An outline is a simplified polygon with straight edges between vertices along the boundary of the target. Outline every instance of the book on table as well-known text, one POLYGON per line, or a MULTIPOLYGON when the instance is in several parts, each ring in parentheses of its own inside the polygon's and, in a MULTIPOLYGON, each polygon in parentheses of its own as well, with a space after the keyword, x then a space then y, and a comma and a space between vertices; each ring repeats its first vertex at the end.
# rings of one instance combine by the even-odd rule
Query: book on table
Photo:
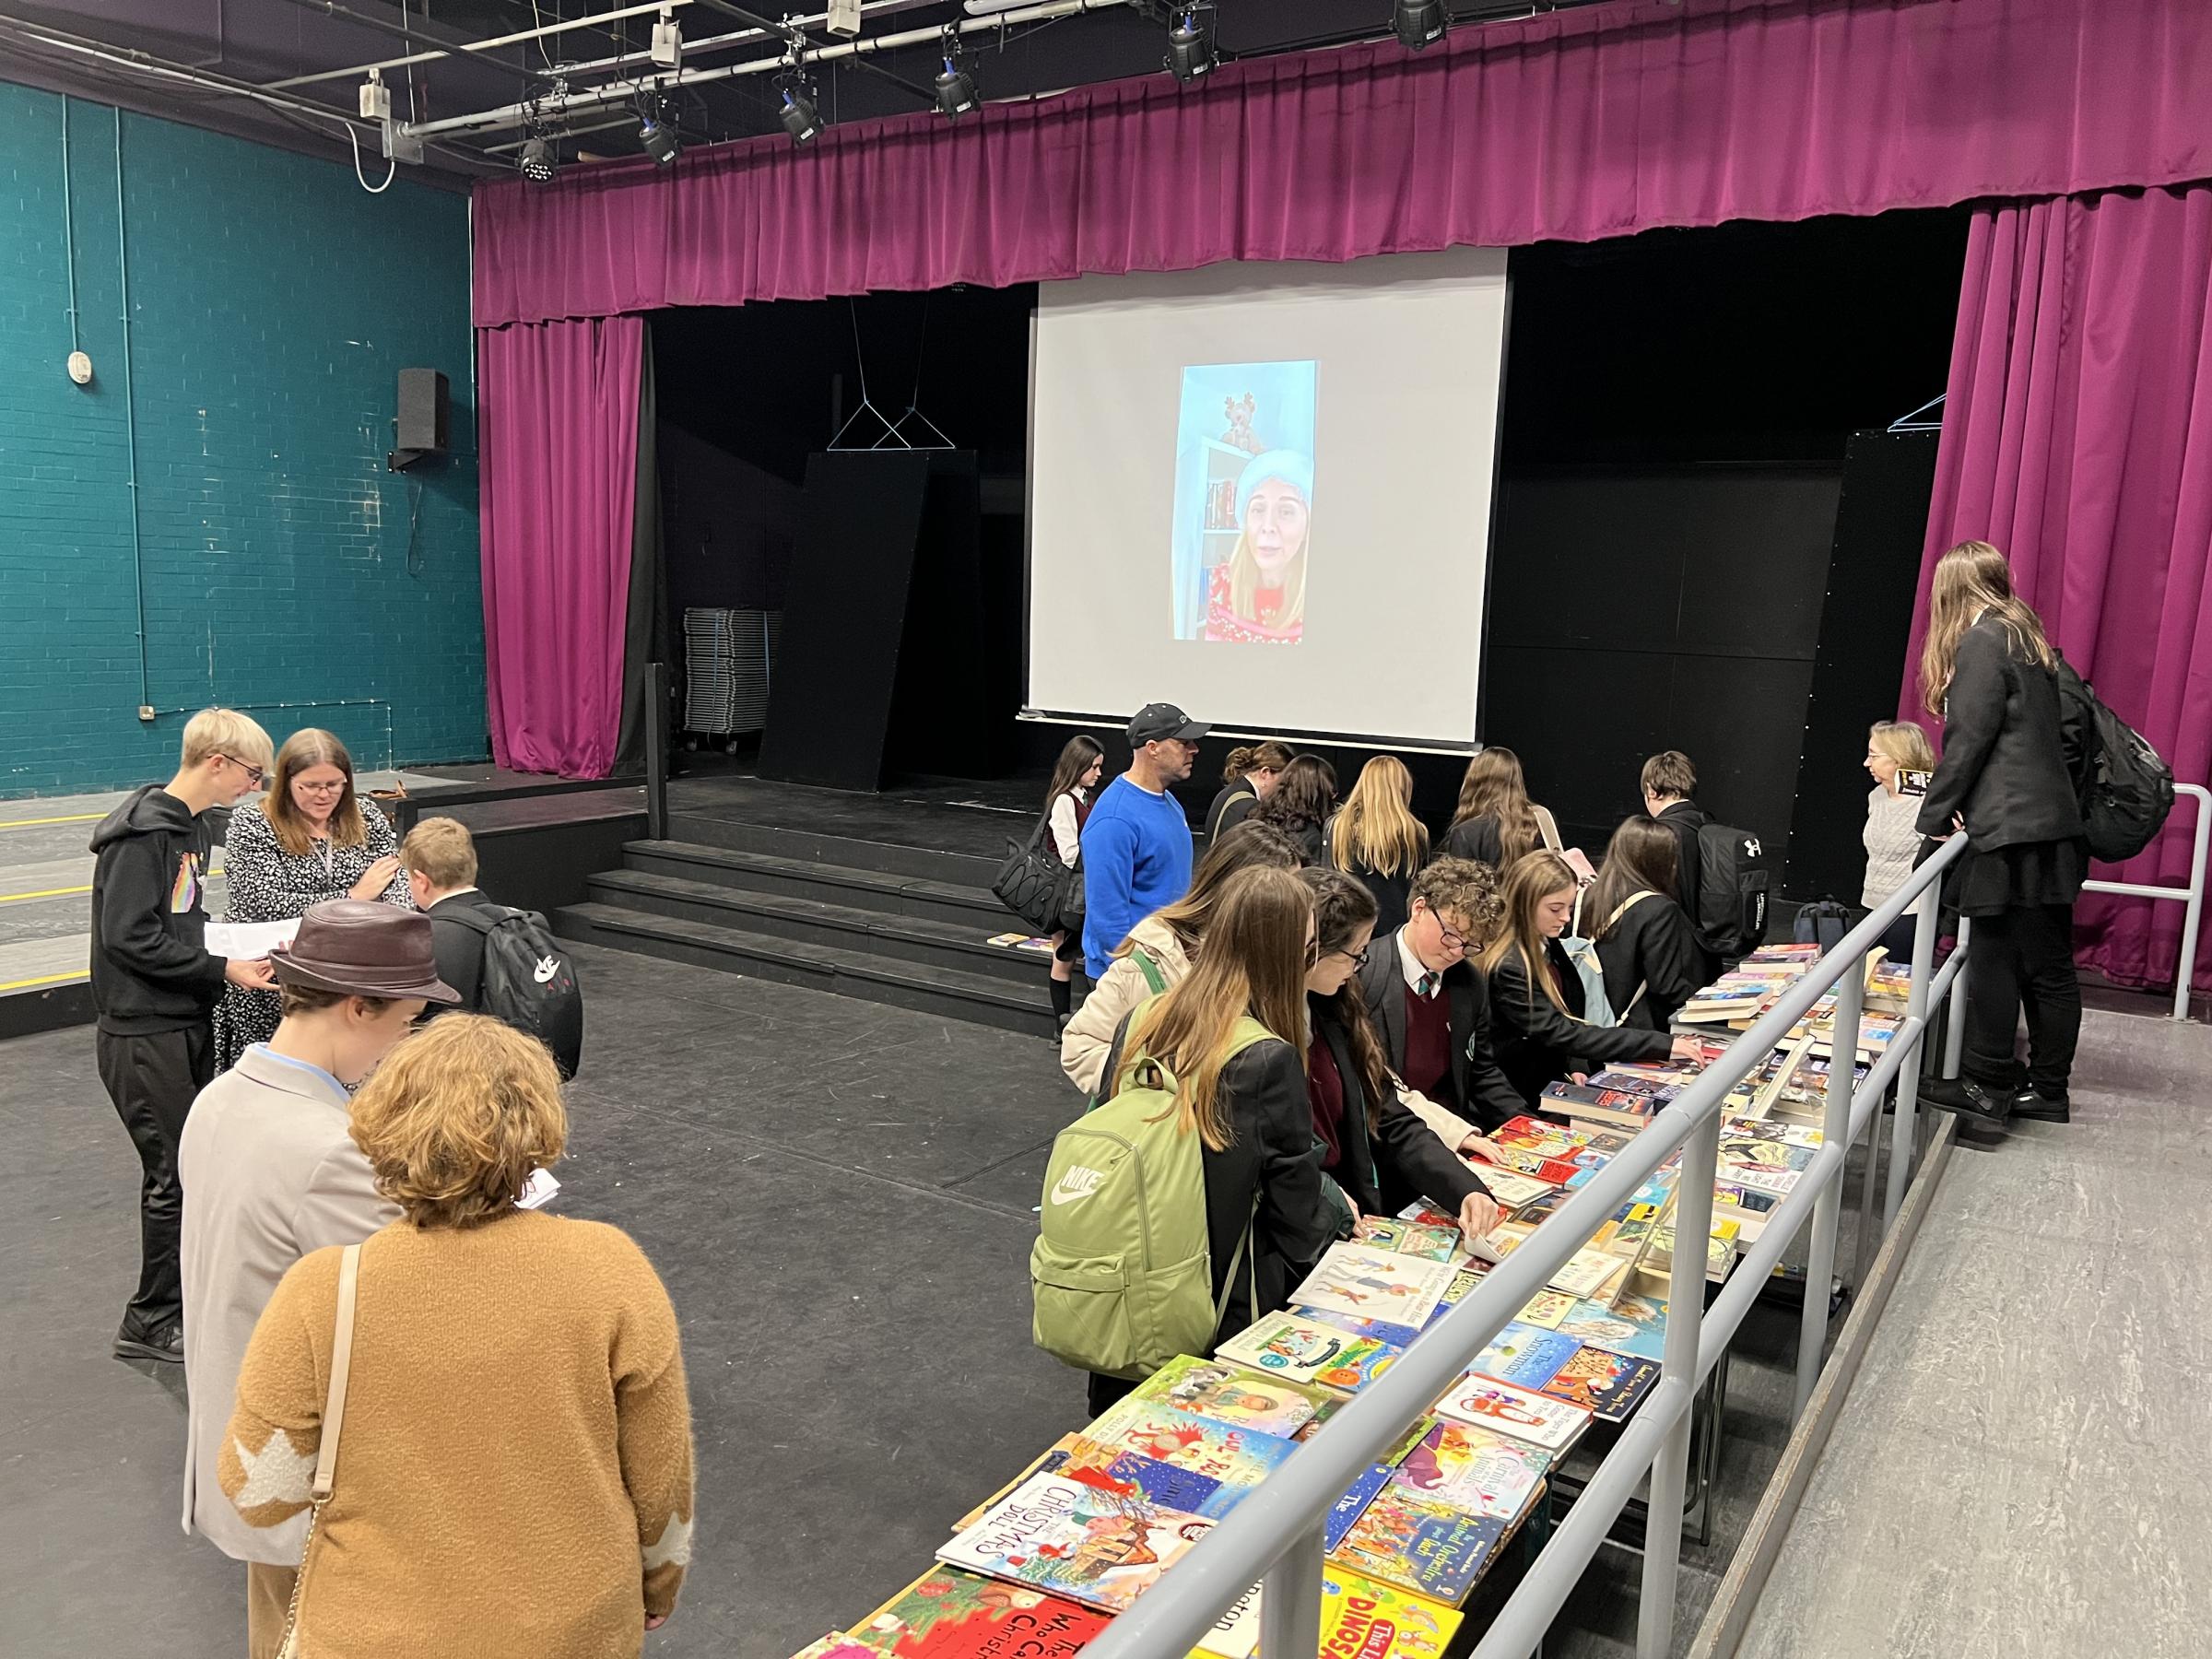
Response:
POLYGON ((1456 1607, 1463 1603, 1488 1564, 1509 1524, 1494 1517, 1472 1514, 1441 1504, 1393 1485, 1379 1491, 1326 1559, 1337 1566, 1456 1607))
POLYGON ((1212 1527, 1211 1520, 1156 1505, 1144 1498, 1089 1487, 1049 1473, 1033 1477, 938 1550, 938 1559, 948 1565, 1033 1588, 1109 1613, 1125 1611, 1212 1527))
POLYGON ((1437 1415, 1500 1432, 1556 1454, 1566 1453, 1587 1428, 1593 1415, 1587 1410, 1541 1394, 1475 1374, 1461 1379, 1436 1402, 1437 1415))
POLYGON ((1615 1422, 1625 1420, 1657 1382, 1662 1373, 1660 1361, 1618 1354, 1602 1347, 1585 1346, 1545 1385, 1543 1393, 1592 1412, 1601 1420, 1615 1422))
POLYGON ((1116 1403, 1082 1431, 1083 1438, 1206 1476, 1229 1485, 1253 1487, 1297 1449, 1293 1440, 1237 1427, 1130 1396, 1116 1403))
POLYGON ((818 1659, 991 1659, 1018 1651, 1038 1659, 1069 1659, 1112 1622, 1107 1614, 1036 1588, 941 1565, 922 1575, 855 1627, 842 1641, 854 1644, 858 1653, 841 1648, 818 1655, 818 1659))
POLYGON ((1330 1312, 1403 1324, 1418 1329, 1426 1322, 1455 1272, 1454 1265, 1339 1242, 1329 1247, 1311 1273, 1290 1294, 1290 1304, 1303 1310, 1330 1312))
POLYGON ((1489 1430, 1454 1421, 1439 1422, 1406 1456, 1392 1477, 1393 1482, 1433 1501, 1466 1512, 1512 1522, 1528 1507, 1552 1462, 1552 1454, 1489 1430))
POLYGON ((1322 1395, 1291 1381, 1268 1377, 1234 1363, 1182 1355, 1140 1382, 1128 1396, 1187 1412, 1230 1426, 1288 1438, 1317 1414, 1322 1395))
POLYGON ((1265 1314, 1242 1332, 1218 1346, 1217 1358, 1290 1381, 1354 1394, 1382 1373, 1405 1350, 1370 1336, 1359 1336, 1291 1312, 1265 1314))

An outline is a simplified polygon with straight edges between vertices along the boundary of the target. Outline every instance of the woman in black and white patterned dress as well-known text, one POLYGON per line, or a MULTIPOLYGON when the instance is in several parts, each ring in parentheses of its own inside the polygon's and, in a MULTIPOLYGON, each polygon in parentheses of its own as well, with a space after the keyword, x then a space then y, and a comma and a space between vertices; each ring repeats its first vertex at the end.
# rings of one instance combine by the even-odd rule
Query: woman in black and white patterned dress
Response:
MULTIPOLYGON (((316 902, 348 897, 414 908, 394 831, 373 802, 357 799, 351 758, 335 735, 313 727, 295 733, 279 750, 266 796, 233 813, 225 844, 226 922, 258 923, 297 918, 316 902)), ((229 1070, 249 1046, 273 1037, 279 1020, 278 994, 229 985, 213 1018, 217 1067, 229 1070)))

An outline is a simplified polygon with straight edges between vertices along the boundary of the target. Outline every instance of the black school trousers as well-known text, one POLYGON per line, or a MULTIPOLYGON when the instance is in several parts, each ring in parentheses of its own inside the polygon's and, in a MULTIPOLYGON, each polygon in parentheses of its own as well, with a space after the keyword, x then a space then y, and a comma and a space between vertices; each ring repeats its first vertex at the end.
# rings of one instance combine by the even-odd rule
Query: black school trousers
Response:
POLYGON ((2069 905, 2013 906, 1993 914, 1972 916, 1968 948, 1969 992, 1962 1070, 1985 1086, 2009 1090, 2018 1086, 2019 1075, 2015 1051, 2018 1026, 2024 1012, 2029 1034, 2028 1086, 2050 1099, 2065 1097, 2078 1041, 2083 1002, 2073 956, 2073 907, 2069 905))
POLYGON ((210 1026, 204 1024, 185 1030, 140 1035, 97 1034, 97 1070, 142 1162, 140 1214, 142 1265, 137 1288, 125 1311, 119 1334, 144 1339, 182 1318, 180 1273, 181 1195, 177 1174, 177 1149, 187 1114, 199 1091, 214 1077, 214 1049, 210 1026))

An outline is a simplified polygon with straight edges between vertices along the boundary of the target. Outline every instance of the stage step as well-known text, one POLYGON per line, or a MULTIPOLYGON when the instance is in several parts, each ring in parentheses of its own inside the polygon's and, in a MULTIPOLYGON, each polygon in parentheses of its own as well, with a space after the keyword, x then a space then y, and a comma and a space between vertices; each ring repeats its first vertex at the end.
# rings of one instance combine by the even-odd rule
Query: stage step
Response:
POLYGON ((623 863, 629 870, 946 924, 982 938, 1020 925, 982 884, 964 885, 894 872, 816 862, 759 852, 672 841, 633 841, 625 846, 623 863))
POLYGON ((735 973, 747 974, 947 1018, 1050 1038, 1055 1030, 1041 960, 1033 982, 1026 988, 994 975, 947 969, 880 954, 735 928, 595 901, 562 908, 553 920, 561 937, 735 973))
MULTIPOLYGON (((672 841, 856 870, 924 878, 956 885, 987 888, 1004 859, 945 851, 936 848, 856 838, 678 812, 668 820, 672 841)), ((1006 814, 1006 837, 1018 841, 1030 833, 1035 822, 1006 814)))
POLYGON ((666 875, 646 869, 629 868, 598 874, 589 878, 589 899, 595 902, 802 941, 814 941, 931 966, 980 974, 1033 987, 1047 977, 1049 959, 1040 953, 991 946, 984 926, 1000 933, 1026 931, 1011 915, 963 924, 666 875))

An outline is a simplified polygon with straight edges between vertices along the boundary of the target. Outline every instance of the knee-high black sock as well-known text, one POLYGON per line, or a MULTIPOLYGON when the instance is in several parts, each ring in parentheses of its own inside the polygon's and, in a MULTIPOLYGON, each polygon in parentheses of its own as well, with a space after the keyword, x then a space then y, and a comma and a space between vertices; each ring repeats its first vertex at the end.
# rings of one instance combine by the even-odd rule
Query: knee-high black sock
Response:
POLYGON ((1072 981, 1054 979, 1050 981, 1052 1005, 1056 1017, 1064 1020, 1072 1014, 1072 981))

